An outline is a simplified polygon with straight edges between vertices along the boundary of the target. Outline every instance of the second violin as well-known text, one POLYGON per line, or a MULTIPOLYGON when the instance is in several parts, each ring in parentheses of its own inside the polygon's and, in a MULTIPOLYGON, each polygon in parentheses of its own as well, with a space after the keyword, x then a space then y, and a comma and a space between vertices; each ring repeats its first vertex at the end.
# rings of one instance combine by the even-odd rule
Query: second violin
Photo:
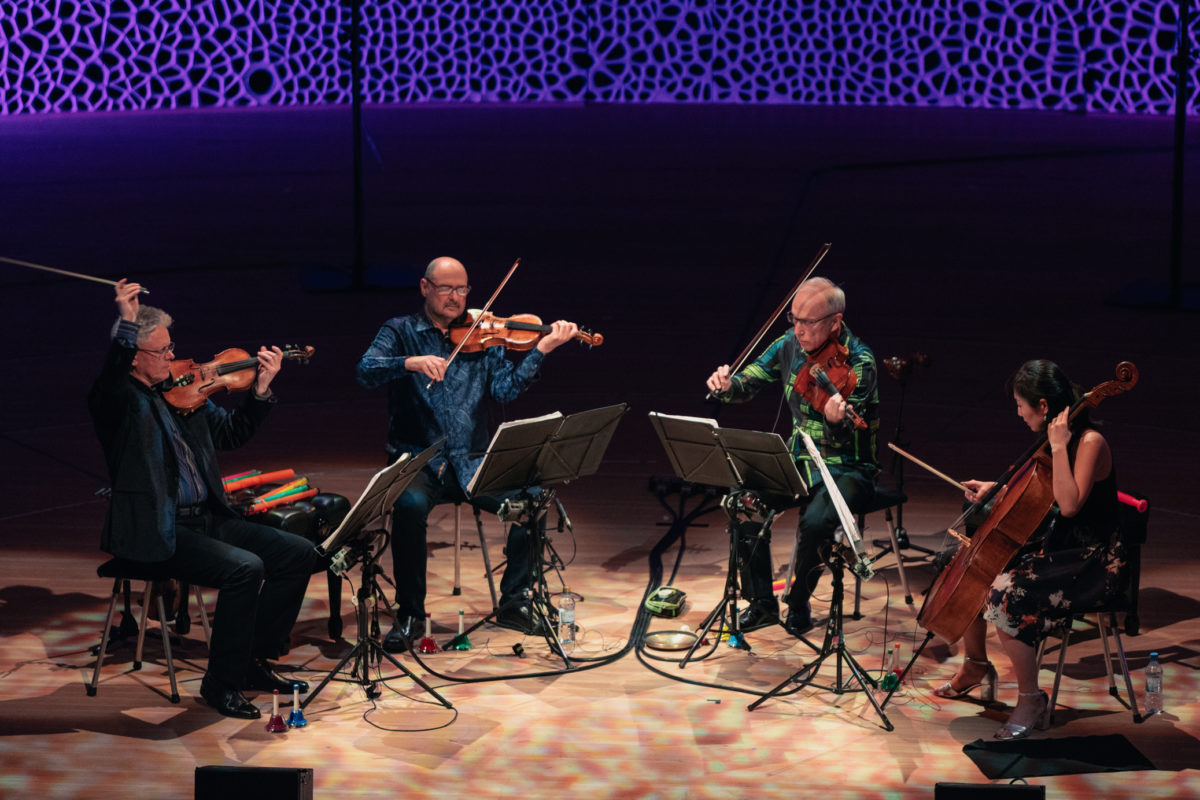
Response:
MULTIPOLYGON (((553 329, 550 325, 543 324, 540 318, 532 314, 519 314, 508 317, 502 317, 471 308, 449 328, 450 339, 461 352, 477 352, 493 346, 503 346, 516 351, 528 350, 536 346, 537 342, 553 329)), ((590 347, 602 345, 604 340, 601 334, 582 331, 575 334, 574 338, 590 347)))

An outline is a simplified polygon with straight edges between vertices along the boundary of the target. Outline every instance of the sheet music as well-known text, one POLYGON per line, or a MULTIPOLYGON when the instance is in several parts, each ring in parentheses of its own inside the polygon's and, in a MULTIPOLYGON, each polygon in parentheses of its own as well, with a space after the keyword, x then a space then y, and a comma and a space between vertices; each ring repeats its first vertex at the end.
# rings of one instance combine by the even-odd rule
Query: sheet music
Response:
POLYGON ((344 531, 356 526, 362 526, 380 516, 388 510, 381 507, 386 497, 385 493, 378 493, 377 497, 372 496, 376 491, 376 487, 390 483, 395 475, 403 470, 408 461, 414 456, 405 452, 391 465, 373 474, 360 496, 351 508, 350 512, 320 546, 323 552, 327 552, 332 545, 340 541, 344 531), (369 504, 368 500, 376 501, 369 504))
POLYGON ((853 572, 864 580, 868 580, 875 574, 865 549, 855 518, 845 501, 839 488, 829 472, 827 466, 810 436, 805 431, 800 431, 806 449, 821 473, 849 544, 855 554, 857 563, 852 567, 853 572))
MULTIPOLYGON (((496 430, 488 446, 488 452, 494 451, 497 441, 502 434, 512 428, 523 427, 527 434, 528 446, 532 448, 540 448, 551 431, 556 430, 561 424, 563 416, 560 412, 556 411, 537 417, 510 421, 502 423, 496 430)), ((465 488, 465 492, 468 497, 474 496, 476 486, 486 462, 481 463, 465 488)), ((508 451, 521 450, 522 442, 508 442, 508 451)))

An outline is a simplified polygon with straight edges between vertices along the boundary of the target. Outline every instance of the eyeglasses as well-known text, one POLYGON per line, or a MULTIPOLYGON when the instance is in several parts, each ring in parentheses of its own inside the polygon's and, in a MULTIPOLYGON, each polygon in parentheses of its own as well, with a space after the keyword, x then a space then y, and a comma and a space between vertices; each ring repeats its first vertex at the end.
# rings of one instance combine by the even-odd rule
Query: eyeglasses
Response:
POLYGON ((796 318, 789 310, 786 314, 786 318, 790 325, 806 328, 812 327, 826 319, 838 312, 832 312, 821 317, 813 319, 808 319, 796 318))
POLYGON ((464 298, 470 292, 471 288, 469 285, 463 286, 459 286, 441 285, 428 282, 437 295, 444 297, 449 296, 452 292, 464 298))
POLYGON ((174 353, 175 349, 175 343, 172 342, 159 349, 152 349, 138 348, 138 352, 144 352, 161 358, 165 357, 168 353, 174 353))

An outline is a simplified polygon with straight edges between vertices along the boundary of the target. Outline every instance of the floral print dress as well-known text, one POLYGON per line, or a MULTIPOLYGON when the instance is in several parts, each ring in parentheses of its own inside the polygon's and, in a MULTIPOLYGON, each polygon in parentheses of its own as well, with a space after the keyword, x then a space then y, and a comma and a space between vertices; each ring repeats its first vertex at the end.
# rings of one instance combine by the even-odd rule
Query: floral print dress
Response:
MULTIPOLYGON (((1063 517, 1055 506, 1026 546, 1009 563, 1006 569, 993 581, 982 616, 1019 641, 1034 646, 1050 632, 1063 625, 1073 616, 1109 602, 1125 589, 1126 557, 1117 529, 1119 514, 1114 468, 1108 477, 1094 485, 1083 507, 1075 517, 1063 517)), ((1071 447, 1072 464, 1075 450, 1071 447)))

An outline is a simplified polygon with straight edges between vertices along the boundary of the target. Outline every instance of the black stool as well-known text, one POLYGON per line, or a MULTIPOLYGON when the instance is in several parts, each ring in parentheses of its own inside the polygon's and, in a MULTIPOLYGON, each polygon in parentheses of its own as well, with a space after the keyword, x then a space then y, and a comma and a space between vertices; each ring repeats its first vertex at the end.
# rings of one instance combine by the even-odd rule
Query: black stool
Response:
MULTIPOLYGON (((86 689, 88 696, 96 696, 100 672, 109 641, 113 614, 123 587, 127 590, 130 581, 143 581, 145 585, 133 670, 141 670, 145 635, 150 603, 155 583, 171 579, 172 575, 159 564, 137 562, 119 558, 113 558, 96 568, 98 576, 113 579, 113 587, 109 607, 103 623, 102 634, 92 678, 86 689)), ((172 703, 180 703, 171 648, 167 614, 161 592, 156 597, 160 630, 171 689, 169 698, 172 703)), ((202 620, 207 639, 209 633, 209 626, 199 587, 194 587, 197 601, 202 610, 202 620)))

